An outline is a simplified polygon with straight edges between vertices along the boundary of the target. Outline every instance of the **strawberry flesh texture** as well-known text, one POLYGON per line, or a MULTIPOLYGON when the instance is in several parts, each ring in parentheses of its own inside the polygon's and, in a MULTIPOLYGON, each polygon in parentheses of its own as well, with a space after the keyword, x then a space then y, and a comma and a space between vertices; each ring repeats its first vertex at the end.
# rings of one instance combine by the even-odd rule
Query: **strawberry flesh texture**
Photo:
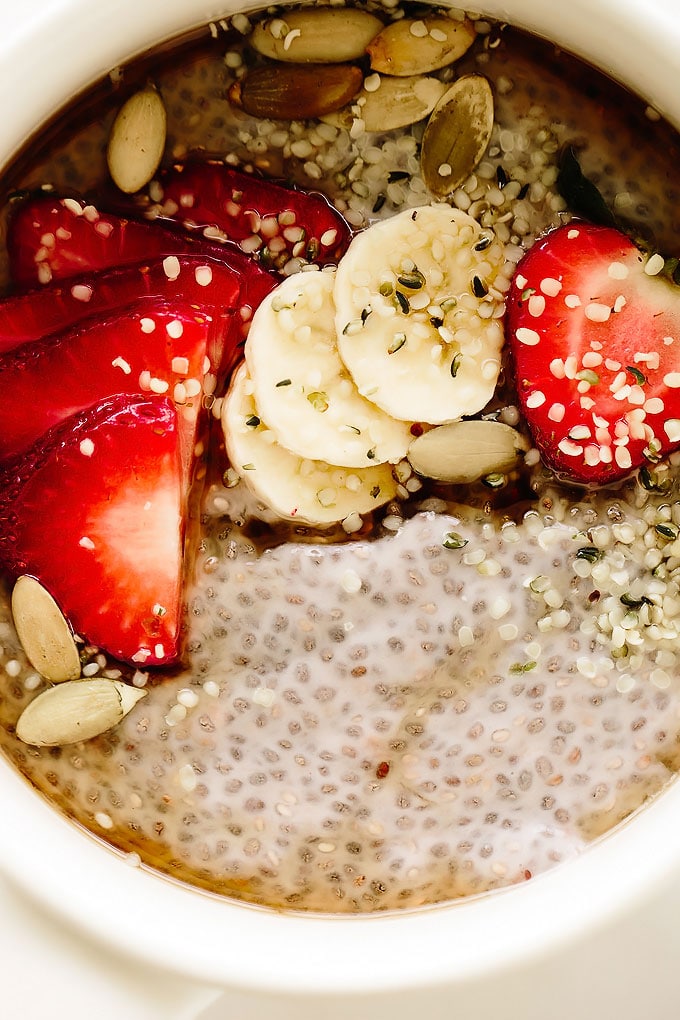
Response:
POLYGON ((16 203, 9 220, 7 242, 11 278, 17 287, 26 289, 98 270, 117 268, 171 255, 198 254, 217 259, 241 280, 238 304, 254 310, 276 284, 276 279, 238 249, 192 237, 188 234, 166 229, 158 223, 140 222, 102 212, 81 200, 42 193, 16 203))
POLYGON ((509 295, 505 328, 522 410, 544 462, 564 481, 597 487, 621 480, 648 461, 650 440, 662 455, 680 445, 680 291, 665 278, 645 274, 645 258, 629 238, 615 229, 574 221, 555 230, 536 243, 518 265, 509 295))
MULTIPOLYGON (((191 303, 221 324, 213 332, 213 343, 208 351, 209 357, 221 376, 226 376, 241 359, 250 319, 250 309, 240 310, 241 277, 218 260, 198 255, 178 255, 147 263, 93 272, 48 284, 41 288, 10 296, 0 302, 0 355, 21 345, 67 329, 94 315, 126 306, 138 298, 150 296, 191 303)), ((274 277, 265 280, 273 286, 274 277)))
POLYGON ((0 357, 0 386, 5 397, 0 404, 0 457, 15 456, 32 445, 44 432, 73 415, 116 393, 139 394, 167 383, 167 394, 182 404, 180 414, 183 460, 187 466, 192 462, 206 367, 204 361, 217 325, 190 305, 151 297, 143 298, 131 305, 84 321, 70 330, 18 347, 0 357), (184 384, 185 392, 175 389, 176 384, 184 384))
POLYGON ((240 251, 239 244, 262 242, 252 253, 263 264, 282 268, 291 257, 297 256, 322 266, 337 261, 347 249, 350 239, 350 230, 345 220, 322 194, 302 191, 238 171, 221 163, 196 161, 172 168, 160 177, 164 200, 157 208, 160 219, 181 224, 189 230, 217 229, 240 251))
MULTIPOLYGON (((0 377, 12 399, 4 422, 0 410, 0 435, 6 457, 40 436, 38 444, 3 468, 0 520, 7 521, 0 542, 0 556, 10 574, 32 573, 50 590, 77 631, 119 659, 149 666, 173 663, 178 658, 182 541, 189 493, 197 410, 179 424, 170 400, 133 401, 119 392, 139 388, 140 371, 168 382, 168 362, 184 353, 169 345, 159 300, 143 315, 142 301, 121 312, 120 303, 134 291, 149 268, 133 264, 193 252, 218 259, 242 278, 238 304, 254 310, 274 285, 273 279, 237 246, 260 230, 268 241, 278 236, 279 254, 270 261, 280 265, 296 254, 322 265, 337 260, 349 244, 350 228, 322 195, 308 195, 210 164, 173 170, 165 180, 166 210, 179 190, 177 212, 187 207, 188 189, 194 197, 190 217, 171 216, 172 224, 188 228, 215 227, 224 234, 219 243, 164 229, 160 223, 141 223, 102 212, 80 200, 41 195, 18 205, 9 223, 8 246, 12 278, 19 287, 52 285, 52 294, 41 306, 14 298, 5 306, 6 351, 24 328, 26 342, 0 358, 0 377), (148 443, 149 406, 154 402, 173 423, 154 424, 152 435, 166 438, 173 432, 174 463, 148 443), (82 322, 74 305, 92 288, 90 312, 116 307, 116 313, 82 322), (100 448, 124 447, 100 470, 102 459, 89 471, 100 448), (165 503, 147 530, 144 508, 165 503), (141 318, 153 319, 156 328, 139 340, 141 318), (37 342, 34 334, 52 332, 75 322, 80 325, 37 342), (103 280, 76 276, 109 269, 114 272, 103 280), (53 287, 60 280, 70 280, 69 289, 53 287), (153 336, 162 343, 151 350, 148 341, 153 336), (102 404, 97 402, 110 393, 118 394, 102 404), (116 427, 125 421, 126 435, 116 427)), ((184 321, 176 304, 166 311, 183 324, 182 340, 203 323, 184 321)), ((203 380, 193 359, 191 377, 203 380)))
POLYGON ((0 469, 0 561, 13 579, 25 573, 34 576, 52 595, 78 635, 118 659, 143 667, 168 665, 179 660, 186 492, 182 471, 177 416, 172 403, 163 397, 132 398, 119 394, 52 429, 25 455, 0 469))

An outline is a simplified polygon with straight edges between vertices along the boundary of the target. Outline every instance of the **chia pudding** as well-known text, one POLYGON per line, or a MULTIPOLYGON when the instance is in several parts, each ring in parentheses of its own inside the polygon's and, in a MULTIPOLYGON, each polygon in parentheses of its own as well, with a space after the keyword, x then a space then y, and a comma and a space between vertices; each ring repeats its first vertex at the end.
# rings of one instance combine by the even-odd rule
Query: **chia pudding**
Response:
MULTIPOLYGON (((211 892, 277 908, 347 913, 417 907, 519 884, 583 851, 665 788, 680 766, 680 686, 676 651, 680 629, 680 509, 676 452, 659 451, 623 481, 587 490, 559 479, 544 463, 527 427, 507 349, 491 396, 472 417, 502 423, 522 437, 517 463, 464 484, 423 476, 399 455, 387 467, 389 493, 381 507, 310 522, 277 512, 246 476, 219 424, 227 396, 206 390, 211 432, 183 625, 183 665, 157 670, 140 659, 121 662, 94 645, 79 642, 83 678, 122 681, 147 694, 118 725, 87 741, 42 748, 17 739, 16 720, 47 683, 29 662, 12 623, 8 577, 0 606, 0 748, 9 761, 62 812, 131 861, 211 892)), ((235 16, 114 72, 68 109, 5 170, 3 193, 35 189, 154 223, 173 215, 160 177, 123 200, 109 181, 105 151, 121 102, 152 79, 168 111, 164 169, 200 150, 231 167, 325 195, 358 238, 370 227, 442 202, 472 219, 497 261, 492 289, 476 295, 498 330, 519 260, 552 228, 578 222, 558 181, 566 146, 609 208, 650 251, 670 256, 680 227, 675 176, 680 147, 676 133, 640 99, 552 45, 481 17, 384 2, 364 8, 386 25, 409 19, 418 26, 433 14, 471 29, 471 44, 460 58, 428 73, 444 90, 465 75, 483 75, 493 93, 493 126, 483 154, 463 181, 442 199, 427 186, 421 157, 427 118, 387 131, 367 131, 360 103, 304 120, 251 114, 232 100, 263 60, 250 46, 255 24, 281 20, 273 39, 285 45, 287 12, 235 16)), ((269 245, 272 267, 286 285, 308 271, 307 251, 269 245)), ((366 92, 377 91, 375 70, 356 60, 366 92)), ((1 271, 6 294, 11 291, 9 257, 3 244, 1 271)), ((255 230, 240 250, 258 256, 255 230)), ((219 246, 219 230, 201 234, 219 246)))

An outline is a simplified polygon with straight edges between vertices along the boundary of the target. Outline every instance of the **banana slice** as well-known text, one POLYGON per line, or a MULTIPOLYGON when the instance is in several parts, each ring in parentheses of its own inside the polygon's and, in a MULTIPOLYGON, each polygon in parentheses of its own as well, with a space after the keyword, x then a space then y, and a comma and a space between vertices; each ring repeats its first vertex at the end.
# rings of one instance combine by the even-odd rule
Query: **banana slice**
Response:
POLYGON ((440 424, 479 412, 493 395, 501 365, 503 295, 493 290, 493 281, 504 262, 503 245, 468 215, 443 203, 409 210, 375 224, 355 237, 338 267, 334 292, 339 351, 361 394, 398 419, 440 424))
POLYGON ((247 373, 247 366, 242 365, 233 377, 222 405, 222 423, 228 457, 249 488, 274 511, 282 517, 316 525, 326 525, 343 520, 352 513, 364 514, 380 506, 395 496, 397 484, 388 465, 353 470, 296 456, 277 444, 273 433, 261 422, 253 394, 253 385, 247 373))
POLYGON ((333 296, 335 272, 309 271, 288 277, 259 306, 253 318, 246 346, 246 360, 259 416, 273 432, 277 443, 301 457, 349 467, 366 467, 388 462, 395 463, 404 457, 413 437, 408 423, 397 421, 360 395, 338 352, 333 296))

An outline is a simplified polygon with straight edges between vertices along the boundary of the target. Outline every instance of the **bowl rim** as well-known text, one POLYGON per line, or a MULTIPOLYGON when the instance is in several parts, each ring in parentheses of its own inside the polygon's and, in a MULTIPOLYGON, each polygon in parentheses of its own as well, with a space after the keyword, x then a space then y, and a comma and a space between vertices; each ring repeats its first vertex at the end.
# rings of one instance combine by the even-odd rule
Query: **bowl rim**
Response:
POLYGON ((573 858, 521 885, 469 899, 401 912, 358 915, 295 914, 233 901, 197 891, 138 866, 61 816, 0 757, 0 786, 6 816, 13 820, 0 834, 0 870, 32 899, 108 950, 198 982, 260 993, 333 995, 390 992, 427 987, 462 987, 500 977, 530 961, 536 964, 565 953, 584 936, 605 938, 680 879, 680 784, 674 783, 623 825, 573 858))
MULTIPOLYGON (((523 885, 474 899, 395 914, 335 917, 281 913, 202 894, 135 867, 63 818, 17 774, 5 759, 0 757, 0 789, 9 823, 0 827, 0 869, 40 903, 115 951, 199 980, 247 989, 336 993, 451 984, 502 972, 523 959, 546 957, 588 932, 615 923, 669 882, 680 882, 680 784, 672 785, 633 819, 577 857, 523 885)), ((234 11, 263 6, 252 0, 240 4, 227 0, 214 10, 203 0, 118 0, 115 20, 105 5, 93 5, 90 0, 53 0, 21 20, 14 11, 0 10, 0 84, 8 95, 22 95, 0 124, 0 163, 4 164, 23 144, 32 126, 46 121, 64 96, 73 95, 121 62, 161 40, 234 11), (45 88, 45 75, 61 84, 57 94, 45 88)), ((649 102, 678 124, 680 112, 672 71, 680 37, 680 25, 667 0, 623 5, 621 0, 576 0, 561 9, 559 33, 549 32, 556 11, 551 0, 488 0, 474 7, 552 38, 633 86, 649 102), (584 24, 589 25, 590 38, 583 40, 584 24)))

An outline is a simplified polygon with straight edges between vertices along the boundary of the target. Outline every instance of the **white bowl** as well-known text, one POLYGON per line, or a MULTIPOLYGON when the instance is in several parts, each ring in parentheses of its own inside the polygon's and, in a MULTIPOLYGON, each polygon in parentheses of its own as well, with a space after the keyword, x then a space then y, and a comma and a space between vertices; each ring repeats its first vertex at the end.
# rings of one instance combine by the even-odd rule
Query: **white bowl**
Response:
MULTIPOLYGON (((428 1019, 454 1015, 512 1020, 612 1017, 635 1020, 666 1009, 680 994, 678 915, 680 906, 680 786, 675 784, 632 821, 572 861, 517 888, 457 904, 388 916, 327 918, 286 915, 206 896, 131 867, 60 817, 0 759, 0 796, 4 816, 0 831, 0 868, 39 902, 124 957, 132 955, 157 976, 161 967, 192 982, 229 989, 240 1020, 249 1015, 286 1017, 368 1015, 399 1020, 419 1009, 428 1019)), ((117 0, 115 9, 86 0, 51 0, 29 14, 0 2, 0 94, 7 97, 0 122, 0 164, 4 164, 39 123, 92 80, 153 43, 206 20, 234 12, 238 5, 200 0, 117 0)), ((677 53, 680 48, 680 15, 673 12, 674 0, 572 0, 563 6, 548 0, 484 0, 483 12, 531 29, 584 56, 626 82, 677 124, 680 120, 680 93, 677 88, 677 53)))

